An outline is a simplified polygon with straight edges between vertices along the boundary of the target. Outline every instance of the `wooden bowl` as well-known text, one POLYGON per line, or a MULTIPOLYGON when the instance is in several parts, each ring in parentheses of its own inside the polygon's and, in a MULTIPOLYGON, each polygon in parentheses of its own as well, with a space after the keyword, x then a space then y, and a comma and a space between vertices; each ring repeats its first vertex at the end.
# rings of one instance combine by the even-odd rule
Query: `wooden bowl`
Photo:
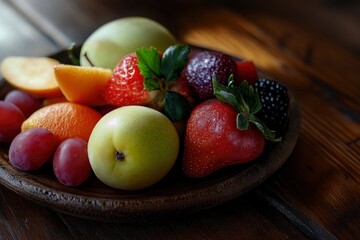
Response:
MULTIPOLYGON (((83 186, 76 188, 66 187, 59 183, 54 176, 50 165, 45 166, 40 170, 29 173, 17 170, 8 163, 8 151, 9 145, 0 144, 0 183, 11 190, 41 205, 62 213, 93 220, 109 222, 146 222, 161 221, 186 215, 218 205, 238 197, 262 183, 281 167, 290 155, 297 141, 300 125, 300 111, 295 99, 290 95, 289 120, 282 142, 269 146, 260 158, 250 163, 226 168, 202 179, 189 179, 183 175, 177 163, 169 174, 157 184, 144 190, 134 191, 124 191, 113 189, 101 183, 96 177, 92 176, 83 186)), ((50 56, 64 63, 69 63, 66 50, 50 56)), ((10 88, 3 80, 0 84, 0 98, 3 98, 5 94, 10 88)))

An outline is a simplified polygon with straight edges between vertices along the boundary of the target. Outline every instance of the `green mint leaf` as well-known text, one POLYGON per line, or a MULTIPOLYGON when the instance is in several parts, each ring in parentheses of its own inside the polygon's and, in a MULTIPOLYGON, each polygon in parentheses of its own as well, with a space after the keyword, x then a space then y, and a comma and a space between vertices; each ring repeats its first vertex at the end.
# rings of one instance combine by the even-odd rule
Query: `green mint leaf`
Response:
POLYGON ((138 61, 138 65, 140 72, 144 77, 146 79, 150 79, 155 78, 160 76, 161 63, 161 59, 158 51, 154 48, 146 49, 148 48, 140 48, 136 50, 136 54, 138 61))
POLYGON ((241 130, 247 130, 249 126, 249 122, 248 115, 246 113, 242 112, 240 113, 238 113, 236 121, 237 128, 241 130))
POLYGON ((169 91, 168 90, 165 94, 164 114, 173 122, 185 120, 189 116, 191 109, 190 111, 190 106, 187 100, 181 95, 175 92, 169 91))
POLYGON ((191 48, 189 46, 185 45, 173 45, 166 49, 164 53, 163 54, 161 61, 161 72, 166 82, 174 81, 178 79, 187 62, 189 53, 191 48))

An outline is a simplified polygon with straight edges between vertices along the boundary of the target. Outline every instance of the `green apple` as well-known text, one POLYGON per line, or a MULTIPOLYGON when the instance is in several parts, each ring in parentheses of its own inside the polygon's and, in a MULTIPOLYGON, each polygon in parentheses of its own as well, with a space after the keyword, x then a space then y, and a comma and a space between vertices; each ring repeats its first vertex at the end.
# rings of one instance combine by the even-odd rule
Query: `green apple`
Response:
POLYGON ((177 158, 179 150, 179 138, 176 130, 173 124, 165 115, 158 111, 144 106, 125 106, 114 110, 102 117, 93 130, 88 143, 88 153, 91 166, 95 174, 102 182, 111 187, 124 190, 135 190, 145 188, 154 184, 161 180, 170 170, 173 166, 177 158))
POLYGON ((163 26, 157 22, 147 18, 141 17, 127 17, 111 21, 100 27, 92 33, 84 43, 81 49, 80 56, 80 64, 83 66, 89 66, 93 64, 94 66, 113 69, 115 66, 124 55, 134 52, 141 47, 153 47, 162 52, 168 47, 177 43, 173 35, 163 26), (91 64, 89 61, 90 58, 91 64))

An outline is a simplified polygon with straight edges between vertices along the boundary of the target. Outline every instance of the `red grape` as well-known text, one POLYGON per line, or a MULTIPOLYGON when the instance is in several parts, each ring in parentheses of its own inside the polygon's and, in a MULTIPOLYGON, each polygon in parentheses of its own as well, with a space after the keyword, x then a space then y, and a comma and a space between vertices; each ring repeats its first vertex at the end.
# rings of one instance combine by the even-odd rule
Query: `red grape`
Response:
POLYGON ((0 142, 10 142, 14 139, 16 135, 20 133, 22 124, 25 119, 25 117, 21 110, 13 104, 8 102, 2 101, 0 101, 0 142))
POLYGON ((9 102, 15 105, 24 113, 25 117, 29 116, 34 112, 41 107, 41 100, 28 93, 20 90, 12 90, 6 95, 4 100, 5 102, 9 102))
POLYGON ((63 184, 67 186, 78 186, 84 183, 88 179, 91 172, 91 168, 88 157, 87 148, 87 143, 85 140, 78 138, 71 138, 65 140, 58 146, 53 159, 53 168, 55 175, 59 181, 63 184))
POLYGON ((46 129, 40 128, 35 128, 22 132, 15 137, 10 146, 9 151, 9 161, 11 165, 18 169, 25 171, 30 171, 39 169, 42 165, 50 159, 55 150, 56 145, 54 144, 56 143, 54 135, 46 129))

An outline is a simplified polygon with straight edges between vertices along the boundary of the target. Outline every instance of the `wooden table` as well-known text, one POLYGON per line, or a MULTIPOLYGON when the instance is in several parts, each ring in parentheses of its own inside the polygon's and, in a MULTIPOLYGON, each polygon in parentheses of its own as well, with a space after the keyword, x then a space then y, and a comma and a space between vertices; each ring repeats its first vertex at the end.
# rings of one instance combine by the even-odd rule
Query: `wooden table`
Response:
POLYGON ((127 224, 98 222, 78 218, 59 213, 36 204, 0 185, 0 239, 309 239, 359 239, 360 229, 360 37, 358 10, 360 6, 356 1, 277 1, 270 6, 262 5, 257 1, 247 3, 240 1, 225 1, 221 4, 198 0, 192 1, 122 1, 116 4, 111 1, 83 0, 76 1, 66 0, 49 2, 45 0, 0 0, 0 60, 9 55, 43 56, 68 47, 71 42, 82 42, 96 28, 107 21, 126 16, 137 15, 152 18, 166 26, 180 41, 220 50, 235 56, 254 61, 259 69, 286 85, 296 98, 301 108, 302 120, 299 140, 292 155, 280 170, 259 187, 243 196, 221 205, 177 220, 155 224, 127 224))

